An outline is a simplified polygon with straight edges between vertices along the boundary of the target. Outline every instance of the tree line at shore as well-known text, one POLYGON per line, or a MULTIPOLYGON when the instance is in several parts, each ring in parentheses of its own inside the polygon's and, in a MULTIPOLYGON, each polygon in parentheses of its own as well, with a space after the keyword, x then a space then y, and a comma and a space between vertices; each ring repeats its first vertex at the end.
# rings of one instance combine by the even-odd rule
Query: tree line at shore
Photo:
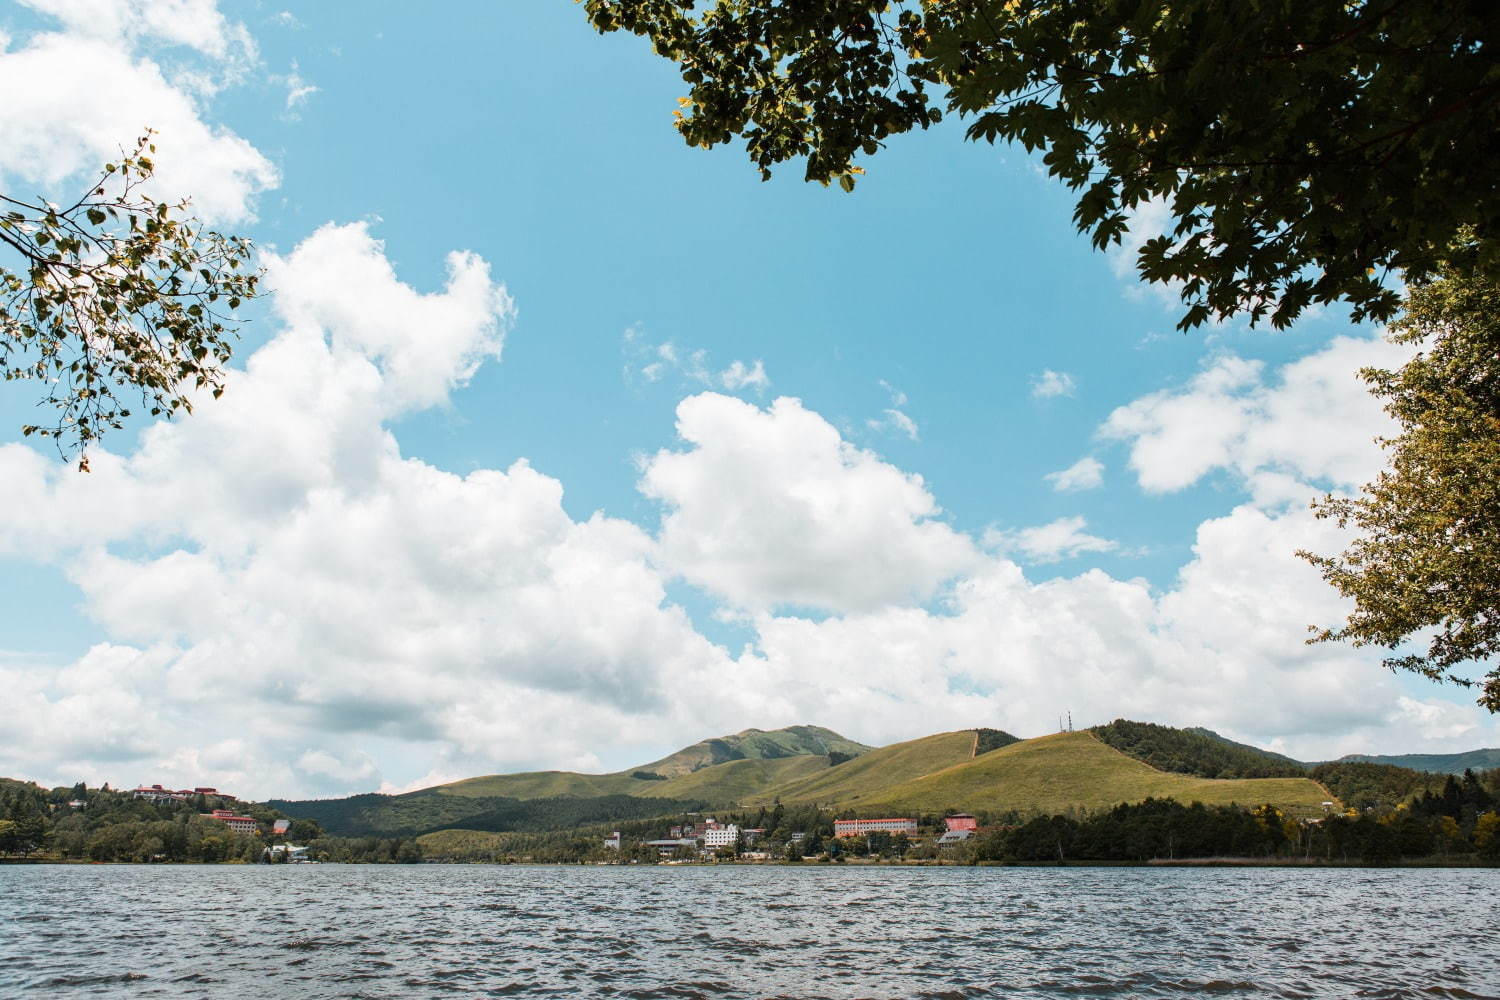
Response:
MULTIPOLYGON (((728 861, 748 847, 775 860, 837 862, 853 858, 964 863, 1180 860, 1215 856, 1333 863, 1388 864, 1406 859, 1459 864, 1500 864, 1500 769, 1457 776, 1424 776, 1425 787, 1393 804, 1390 767, 1351 763, 1354 786, 1382 802, 1311 820, 1288 816, 1274 807, 1207 806, 1152 799, 1090 814, 1027 815, 978 813, 979 833, 966 842, 944 850, 935 846, 936 833, 943 829, 944 814, 916 815, 923 836, 881 833, 835 839, 832 820, 846 814, 808 805, 775 805, 717 812, 720 821, 763 832, 755 843, 723 849, 716 857, 728 861)), ((329 836, 314 819, 290 817, 267 805, 199 797, 184 801, 153 802, 122 792, 78 785, 47 790, 30 783, 0 780, 0 856, 107 862, 245 863, 286 860, 286 853, 270 852, 272 822, 286 818, 290 826, 280 840, 306 846, 312 860, 354 863, 410 863, 422 861, 571 863, 597 861, 657 862, 661 853, 644 842, 665 837, 670 825, 700 819, 697 813, 505 832, 453 829, 421 836, 329 836), (256 834, 237 833, 203 813, 226 804, 258 821, 256 834), (605 848, 605 835, 621 833, 621 849, 605 848)), ((675 853, 679 859, 699 859, 698 851, 685 847, 675 853)))

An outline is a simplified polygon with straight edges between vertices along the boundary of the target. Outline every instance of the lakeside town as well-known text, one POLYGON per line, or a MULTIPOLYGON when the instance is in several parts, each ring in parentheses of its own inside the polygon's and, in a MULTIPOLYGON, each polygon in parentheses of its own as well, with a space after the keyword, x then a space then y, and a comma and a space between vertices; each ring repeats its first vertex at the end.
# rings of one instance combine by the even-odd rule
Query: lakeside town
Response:
MULTIPOLYGON (((661 859, 675 861, 741 860, 745 861, 810 860, 819 857, 825 848, 820 834, 801 830, 791 832, 783 843, 767 841, 767 829, 720 822, 711 816, 670 827, 666 837, 639 841, 642 847, 655 849, 661 859)), ((833 841, 851 843, 862 837, 862 853, 878 855, 893 850, 899 857, 926 848, 948 852, 971 839, 980 829, 978 818, 968 813, 955 813, 942 817, 940 826, 924 831, 913 817, 837 819, 833 821, 833 841)), ((619 830, 602 839, 604 849, 617 852, 627 845, 619 830)), ((990 829, 997 831, 1011 827, 996 826, 990 829)))

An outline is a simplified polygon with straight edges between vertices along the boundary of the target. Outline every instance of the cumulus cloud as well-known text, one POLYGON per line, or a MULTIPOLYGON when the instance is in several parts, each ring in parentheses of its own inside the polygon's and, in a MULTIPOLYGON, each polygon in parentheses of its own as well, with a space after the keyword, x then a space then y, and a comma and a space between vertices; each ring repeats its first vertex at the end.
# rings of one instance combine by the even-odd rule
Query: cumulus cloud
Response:
MULTIPOLYGON (((577 520, 563 509, 563 484, 526 462, 454 475, 404 454, 389 422, 418 408, 445 405, 478 365, 499 358, 513 306, 480 258, 451 254, 443 287, 421 292, 400 280, 366 226, 325 226, 272 265, 276 334, 233 375, 228 394, 183 421, 151 427, 128 455, 99 451, 86 478, 25 445, 0 446, 0 554, 62 567, 109 638, 72 663, 50 666, 0 654, 0 680, 16 710, 0 714, 0 772, 41 778, 214 784, 250 796, 404 789, 464 775, 530 767, 598 768, 630 747, 653 750, 740 728, 816 721, 874 743, 978 724, 1036 736, 1068 709, 1082 723, 1123 716, 1211 728, 1309 758, 1380 749, 1453 749, 1495 742, 1500 730, 1475 708, 1405 690, 1366 650, 1303 643, 1306 625, 1339 620, 1343 603, 1293 551, 1341 548, 1337 527, 1258 493, 1197 528, 1192 558, 1164 589, 1093 570, 1034 583, 1018 564, 1110 549, 1079 517, 988 535, 988 552, 950 525, 923 480, 846 441, 826 419, 793 398, 758 406, 711 391, 691 395, 677 407, 678 443, 641 461, 639 489, 662 506, 656 531, 601 513, 577 520), (675 576, 713 593, 751 638, 736 656, 707 639, 667 594, 675 576)), ((1327 387, 1335 396, 1314 412, 1369 437, 1379 431, 1340 414, 1336 370, 1368 362, 1375 347, 1340 343, 1278 370, 1221 362, 1189 386, 1123 406, 1130 447, 1160 438, 1209 455, 1192 468, 1295 483, 1363 475, 1348 447, 1297 442, 1289 430, 1314 418, 1299 401, 1327 387), (1197 421, 1225 411, 1232 429, 1199 446, 1179 423, 1197 421)), ((1147 446, 1136 473, 1166 465, 1147 446)))
POLYGON ((728 662, 667 599, 649 535, 630 523, 600 515, 576 522, 562 508, 562 485, 522 462, 457 476, 404 456, 383 422, 413 407, 437 405, 486 358, 497 356, 510 301, 477 257, 452 254, 445 288, 425 295, 399 281, 364 226, 322 228, 271 269, 283 329, 232 376, 229 392, 185 421, 152 427, 132 455, 99 452, 87 478, 21 445, 0 446, 0 501, 10 513, 0 534, 0 550, 61 564, 81 591, 87 612, 118 640, 58 672, 24 671, 25 714, 0 722, 0 742, 59 774, 85 759, 127 761, 134 770, 201 784, 206 758, 181 753, 229 730, 245 740, 245 757, 217 782, 249 794, 367 787, 384 779, 363 765, 361 743, 378 737, 435 747, 434 755, 474 770, 493 760, 585 763, 580 732, 609 732, 641 740, 652 723, 686 709, 668 699, 666 678, 689 683, 728 662), (79 747, 30 736, 68 725, 79 747), (108 718, 101 726, 79 724, 90 714, 108 718))
POLYGON ((1107 552, 1118 548, 1117 542, 1086 533, 1087 520, 1080 516, 1058 518, 1048 524, 1010 531, 988 531, 985 539, 987 546, 1004 551, 1019 552, 1030 563, 1050 563, 1088 553, 1107 552))
POLYGON ((255 45, 245 27, 226 18, 218 9, 216 0, 19 0, 22 4, 56 19, 68 34, 114 43, 139 44, 152 42, 173 46, 184 46, 221 63, 249 63, 257 58, 255 45))
POLYGON ((1057 492, 1079 492, 1099 488, 1103 482, 1103 464, 1091 456, 1086 456, 1068 468, 1044 476, 1044 480, 1057 492))
POLYGON ((718 382, 725 390, 734 391, 749 387, 761 393, 771 384, 762 361, 758 359, 750 366, 739 360, 735 360, 725 369, 718 374, 718 382))
POLYGON ((643 464, 640 490, 665 506, 659 538, 664 559, 673 570, 742 609, 764 609, 790 604, 842 612, 924 598, 976 558, 972 542, 937 518, 942 512, 919 476, 907 474, 843 440, 836 428, 793 398, 780 398, 764 409, 727 396, 705 392, 682 401, 677 410, 677 434, 690 447, 684 451, 662 450, 643 464))
POLYGON ((1327 546, 1331 529, 1300 510, 1272 516, 1246 505, 1201 527, 1192 560, 1172 587, 1158 594, 1143 580, 1119 580, 1097 570, 1035 584, 1013 562, 997 556, 960 580, 942 609, 894 608, 823 619, 782 616, 758 621, 758 656, 741 658, 741 671, 807 715, 874 741, 896 740, 943 729, 987 724, 1028 736, 1048 732, 1063 711, 1085 725, 1125 717, 1182 726, 1205 725, 1225 734, 1314 759, 1400 746, 1452 750, 1493 743, 1500 727, 1475 707, 1407 695, 1365 650, 1303 644, 1305 625, 1341 614, 1340 600, 1289 550, 1297 545, 1327 546))
POLYGON ((1182 388, 1157 391, 1113 411, 1100 431, 1104 437, 1125 442, 1130 450, 1129 463, 1141 486, 1150 492, 1171 492, 1190 486, 1215 470, 1228 470, 1263 490, 1281 491, 1290 477, 1324 483, 1336 488, 1353 488, 1374 477, 1384 462, 1376 438, 1390 433, 1393 426, 1356 372, 1363 366, 1398 367, 1411 356, 1411 348, 1376 337, 1339 337, 1320 350, 1269 375, 1264 364, 1229 355, 1217 359, 1182 388))
POLYGON ((0 91, 8 96, 0 106, 0 175, 10 187, 39 187, 49 191, 96 170, 126 149, 149 127, 158 131, 154 193, 168 201, 191 197, 195 212, 214 223, 238 223, 252 218, 254 197, 279 182, 275 167, 246 140, 206 120, 202 102, 255 58, 254 48, 243 28, 225 20, 210 0, 182 0, 176 3, 119 2, 100 0, 36 0, 32 5, 61 21, 63 30, 36 33, 19 46, 0 51, 0 91), (185 47, 200 59, 170 68, 156 57, 162 46, 185 47))
POLYGON ((1039 399, 1052 398, 1073 395, 1076 389, 1075 379, 1069 374, 1046 369, 1032 378, 1031 387, 1032 396, 1039 399))

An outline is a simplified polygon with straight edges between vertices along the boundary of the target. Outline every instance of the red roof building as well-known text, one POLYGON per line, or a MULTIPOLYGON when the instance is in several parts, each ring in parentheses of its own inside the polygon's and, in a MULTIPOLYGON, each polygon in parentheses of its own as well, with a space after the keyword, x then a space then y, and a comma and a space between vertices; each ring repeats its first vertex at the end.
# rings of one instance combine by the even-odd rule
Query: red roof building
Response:
POLYGON ((950 832, 963 830, 974 831, 978 828, 977 819, 973 815, 960 813, 945 817, 946 830, 950 832))
POLYGON ((874 832, 903 833, 910 836, 917 834, 917 822, 911 818, 881 818, 879 819, 857 819, 835 820, 834 825, 835 836, 840 838, 859 836, 874 832))
POLYGON ((258 823, 253 817, 237 815, 230 810, 216 809, 211 812, 208 817, 225 823, 233 832, 243 834, 254 834, 258 832, 258 823))

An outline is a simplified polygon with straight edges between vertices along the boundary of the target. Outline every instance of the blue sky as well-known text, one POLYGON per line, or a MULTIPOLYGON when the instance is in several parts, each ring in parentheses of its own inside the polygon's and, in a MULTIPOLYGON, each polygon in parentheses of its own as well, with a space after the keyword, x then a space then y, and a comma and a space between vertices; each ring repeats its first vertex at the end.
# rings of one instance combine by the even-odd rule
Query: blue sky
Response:
MULTIPOLYGON (((106 444, 118 463, 83 481, 29 445, 1 451, 9 534, 0 535, 1 668, 33 712, 7 736, 0 771, 47 780, 178 780, 289 794, 369 790, 524 766, 617 767, 723 730, 814 721, 875 743, 978 723, 1036 736, 1068 708, 1085 723, 1125 716, 1211 727, 1302 755, 1459 748, 1497 742, 1496 726, 1462 692, 1386 676, 1365 652, 1302 645, 1304 628, 1341 608, 1289 551, 1332 539, 1304 513, 1308 497, 1368 479, 1383 419, 1352 376, 1356 366, 1396 359, 1374 332, 1327 310, 1280 334, 1232 325, 1178 334, 1170 294, 1136 285, 1125 255, 1096 253, 1071 227, 1072 197, 1019 150, 964 143, 956 123, 892 141, 852 195, 802 183, 793 164, 764 184, 738 149, 689 150, 670 126, 682 83, 638 38, 596 35, 564 0, 457 4, 438 19, 411 5, 31 1, 2 8, 0 74, 90 66, 73 92, 0 111, 0 171, 8 190, 66 190, 145 123, 161 131, 164 188, 267 250, 274 295, 260 302, 237 355, 239 405, 161 432, 134 427, 106 444), (380 381, 346 408, 337 385, 298 381, 322 363, 380 381), (396 370, 398 355, 436 364, 440 392, 396 370), (322 509, 324 528, 292 537, 285 526, 322 509), (365 522, 372 496, 414 498, 365 522), (68 725, 94 729, 49 748, 43 734, 68 725), (503 551, 520 571, 473 574, 503 551), (558 567, 587 549, 582 583, 558 567), (275 348, 305 334, 296 368, 275 348), (1089 458, 1066 490, 1047 478, 1089 458), (404 459, 361 481, 378 455, 404 459)), ((0 440, 13 442, 32 401, 13 387, 0 396, 0 440)))

